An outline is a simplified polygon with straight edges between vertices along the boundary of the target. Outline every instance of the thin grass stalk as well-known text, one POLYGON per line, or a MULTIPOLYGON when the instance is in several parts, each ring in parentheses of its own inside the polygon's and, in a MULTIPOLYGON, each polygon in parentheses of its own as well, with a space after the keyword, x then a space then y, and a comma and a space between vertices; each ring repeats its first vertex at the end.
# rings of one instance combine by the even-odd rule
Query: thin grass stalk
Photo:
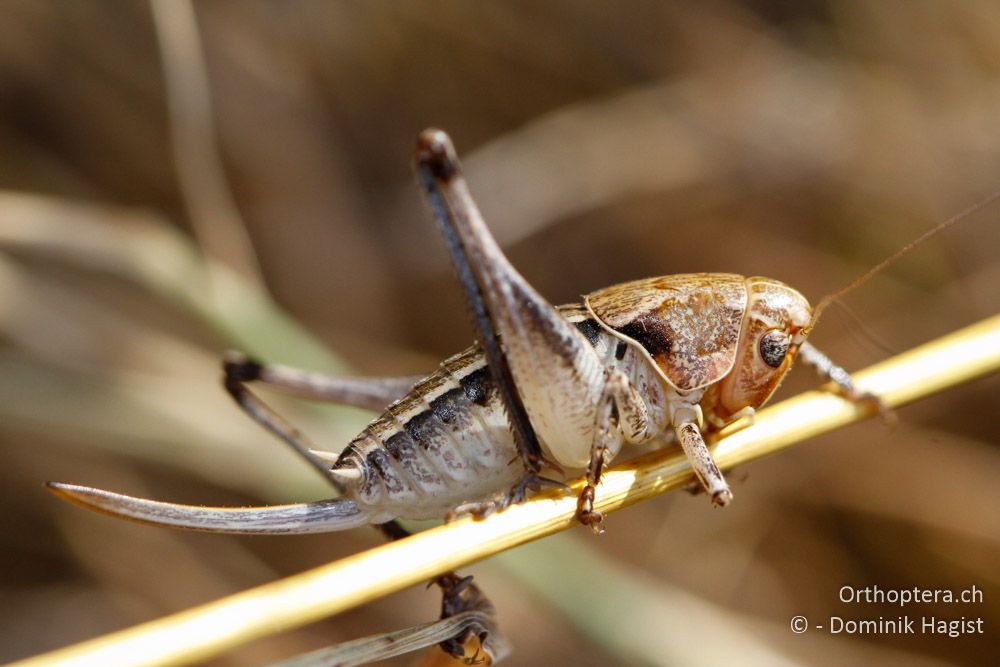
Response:
MULTIPOLYGON (((120 666, 153 666, 182 665, 207 658, 260 637, 291 629, 357 606, 514 547, 580 525, 575 521, 576 495, 550 491, 482 521, 462 520, 180 613, 11 664, 17 667, 120 666)), ((858 388, 879 395, 888 407, 895 408, 959 384, 1000 370, 1000 318, 999 314, 870 367, 854 376, 858 388)), ((754 425, 730 434, 723 433, 713 452, 721 468, 730 468, 778 451, 796 443, 870 416, 873 408, 847 402, 830 391, 809 391, 759 412, 754 425)), ((606 471, 595 501, 595 508, 606 514, 692 482, 692 472, 682 453, 673 448, 644 456, 606 471)), ((571 485, 578 492, 584 481, 579 480, 571 485)))

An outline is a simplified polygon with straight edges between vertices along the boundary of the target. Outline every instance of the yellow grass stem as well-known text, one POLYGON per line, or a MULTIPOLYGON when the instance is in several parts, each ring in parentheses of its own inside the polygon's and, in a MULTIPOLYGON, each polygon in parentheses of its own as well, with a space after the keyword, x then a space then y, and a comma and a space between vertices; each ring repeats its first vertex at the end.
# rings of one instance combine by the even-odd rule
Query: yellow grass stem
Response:
MULTIPOLYGON (((12 664, 21 667, 152 665, 160 666, 185 664, 212 656, 254 639, 296 627, 362 604, 513 547, 578 525, 575 520, 576 496, 550 491, 483 521, 464 520, 425 531, 417 535, 193 609, 12 664)), ((896 407, 1000 369, 1000 318, 999 314, 866 369, 854 376, 858 388, 879 395, 887 406, 896 407)), ((759 412, 754 426, 721 438, 713 451, 722 469, 739 465, 868 416, 871 411, 823 391, 810 391, 759 412)), ((642 457, 606 471, 594 506, 605 514, 691 482, 692 473, 682 453, 673 448, 642 457)))

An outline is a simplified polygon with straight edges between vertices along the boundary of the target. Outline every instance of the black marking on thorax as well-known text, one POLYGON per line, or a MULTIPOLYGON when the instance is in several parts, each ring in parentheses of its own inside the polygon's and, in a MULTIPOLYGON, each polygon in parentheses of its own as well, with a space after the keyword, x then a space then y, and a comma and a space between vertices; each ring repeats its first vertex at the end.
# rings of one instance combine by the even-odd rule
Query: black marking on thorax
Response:
POLYGON ((624 335, 636 341, 654 357, 669 354, 672 347, 672 341, 669 335, 669 329, 659 318, 649 315, 645 315, 619 328, 618 331, 624 335))
POLYGON ((576 327, 584 336, 590 345, 593 347, 598 344, 602 330, 601 326, 593 319, 587 319, 575 322, 576 327))

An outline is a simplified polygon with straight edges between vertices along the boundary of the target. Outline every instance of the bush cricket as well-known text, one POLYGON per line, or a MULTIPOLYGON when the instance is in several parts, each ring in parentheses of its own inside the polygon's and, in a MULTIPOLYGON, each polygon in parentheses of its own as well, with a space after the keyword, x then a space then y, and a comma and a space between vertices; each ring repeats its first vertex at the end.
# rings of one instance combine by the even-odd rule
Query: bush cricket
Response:
MULTIPOLYGON (((627 445, 677 439, 699 484, 715 506, 726 507, 734 497, 703 436, 741 419, 748 423, 776 389, 796 358, 813 367, 849 400, 878 403, 878 398, 855 391, 848 374, 806 340, 826 304, 862 283, 926 238, 1000 197, 1000 192, 934 228, 814 308, 794 289, 773 279, 714 273, 671 275, 619 284, 590 293, 579 303, 554 307, 512 267, 489 232, 469 192, 451 141, 442 131, 430 129, 418 137, 416 171, 448 249, 473 316, 478 343, 447 360, 430 376, 374 379, 329 377, 231 354, 224 360, 225 386, 244 411, 293 448, 338 489, 339 497, 311 503, 251 508, 196 507, 146 500, 71 484, 49 483, 55 493, 89 508, 141 522, 210 532, 273 534, 327 532, 374 524, 392 539, 407 535, 396 519, 434 519, 465 513, 483 516, 524 500, 529 492, 584 473, 588 482, 578 499, 578 520, 600 533, 604 519, 592 506, 603 468, 627 445), (255 381, 307 397, 384 411, 335 457, 320 451, 247 388, 255 381)), ((490 606, 470 581, 450 573, 436 580, 445 592, 443 617, 490 606)), ((467 631, 442 645, 460 655, 467 631)))

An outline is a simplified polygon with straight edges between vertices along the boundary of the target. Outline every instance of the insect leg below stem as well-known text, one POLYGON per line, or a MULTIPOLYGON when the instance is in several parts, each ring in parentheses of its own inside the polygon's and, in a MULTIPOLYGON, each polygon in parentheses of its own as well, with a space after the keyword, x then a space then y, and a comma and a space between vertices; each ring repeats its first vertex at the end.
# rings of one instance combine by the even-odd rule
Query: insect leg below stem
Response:
MULTIPOLYGON (((326 464, 310 451, 316 448, 301 432, 289 423, 245 386, 244 379, 234 372, 234 368, 246 369, 246 365, 235 365, 233 357, 227 357, 223 364, 226 374, 224 383, 227 390, 242 409, 256 421, 287 444, 323 474, 339 492, 345 493, 345 485, 326 464)), ((476 611, 491 615, 495 612, 492 603, 472 582, 472 576, 461 577, 453 572, 447 572, 431 581, 442 590, 442 620, 467 611, 476 611)), ((472 627, 464 629, 457 635, 440 642, 441 648, 453 656, 464 656, 464 646, 474 633, 472 627)), ((374 525, 388 540, 393 541, 408 537, 412 534, 396 520, 374 525)), ((480 629, 479 636, 481 643, 486 641, 487 631, 480 629)))
POLYGON ((279 663, 274 663, 269 667, 328 667, 332 665, 353 665, 368 664, 407 654, 441 642, 442 638, 455 637, 463 633, 481 638, 473 656, 464 658, 465 664, 496 664, 510 653, 511 647, 497 630, 495 613, 470 610, 444 619, 353 640, 298 656, 279 663))
MULTIPOLYGON (((460 576, 453 571, 449 571, 432 580, 431 584, 437 585, 442 593, 442 602, 440 619, 447 619, 463 613, 472 611, 481 613, 492 619, 495 615, 495 609, 491 602, 473 582, 473 576, 460 576)), ((441 642, 440 647, 453 656, 460 657, 464 655, 464 646, 473 634, 478 634, 481 643, 485 645, 489 633, 488 629, 480 628, 476 632, 471 626, 462 629, 459 633, 441 642)), ((413 534, 396 521, 392 521, 374 526, 391 542, 408 537, 413 534)))

